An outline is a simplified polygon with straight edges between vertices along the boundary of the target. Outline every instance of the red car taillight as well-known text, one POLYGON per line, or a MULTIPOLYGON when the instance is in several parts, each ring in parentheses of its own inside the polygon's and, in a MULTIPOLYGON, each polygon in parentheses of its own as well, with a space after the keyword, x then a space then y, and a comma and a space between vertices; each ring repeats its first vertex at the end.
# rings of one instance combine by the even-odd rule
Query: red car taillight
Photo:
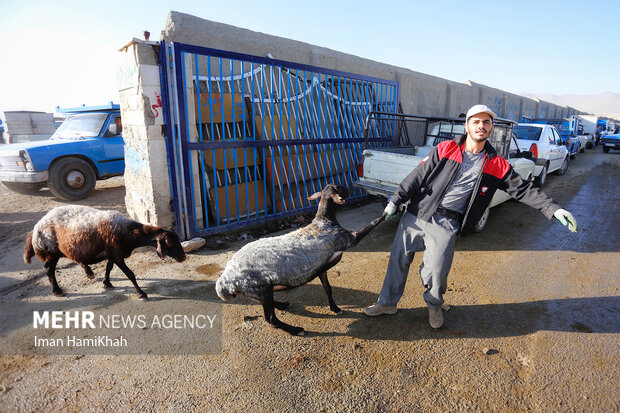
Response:
POLYGON ((363 176, 363 161, 361 161, 357 166, 357 173, 359 178, 362 178, 363 176))
POLYGON ((530 147, 529 151, 532 153, 532 157, 534 158, 538 158, 538 151, 537 146, 534 142, 530 147))

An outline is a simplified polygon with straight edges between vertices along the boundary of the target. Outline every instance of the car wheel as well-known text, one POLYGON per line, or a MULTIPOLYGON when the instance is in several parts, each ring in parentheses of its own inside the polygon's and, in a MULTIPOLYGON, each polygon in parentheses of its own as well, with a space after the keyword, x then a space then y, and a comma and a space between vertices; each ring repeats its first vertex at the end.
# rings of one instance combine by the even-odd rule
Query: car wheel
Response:
POLYGON ((610 148, 608 147, 603 147, 603 151, 604 153, 608 153, 610 150, 610 148))
POLYGON ((13 192, 21 194, 32 195, 37 193, 45 184, 44 182, 36 183, 26 183, 8 182, 2 181, 3 185, 8 189, 13 192))
POLYGON ((537 176, 534 182, 535 182, 537 186, 541 187, 545 184, 547 176, 548 165, 544 165, 542 170, 538 177, 537 176))
POLYGON ((91 165, 85 160, 78 158, 69 157, 63 158, 53 164, 50 168, 48 184, 50 191, 56 196, 64 200, 73 201, 86 198, 94 189, 96 182, 96 175, 91 165))
POLYGON ((490 211, 490 207, 487 207, 487 208, 479 220, 473 228, 473 232, 480 232, 483 230, 487 223, 490 211))
POLYGON ((569 164, 569 162, 568 157, 565 157, 563 162, 559 170, 556 171, 556 174, 559 175, 563 175, 567 172, 569 164))

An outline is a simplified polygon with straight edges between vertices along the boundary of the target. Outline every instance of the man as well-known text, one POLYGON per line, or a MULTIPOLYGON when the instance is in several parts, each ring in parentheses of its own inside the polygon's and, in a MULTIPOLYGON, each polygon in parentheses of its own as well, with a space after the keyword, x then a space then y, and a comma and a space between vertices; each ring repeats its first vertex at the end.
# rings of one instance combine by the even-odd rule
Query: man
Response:
POLYGON ((400 222, 393 244, 384 282, 377 303, 364 309, 366 315, 396 314, 398 302, 404 291, 410 265, 413 260, 415 252, 425 250, 420 274, 425 290, 423 296, 429 308, 429 322, 432 328, 440 328, 443 324, 443 316, 441 308, 454 253, 454 247, 457 235, 469 232, 478 221, 489 205, 496 190, 500 188, 516 199, 538 209, 549 219, 555 217, 572 232, 577 232, 577 223, 572 215, 539 189, 532 182, 524 181, 487 141, 493 129, 493 120, 497 115, 485 105, 474 105, 467 113, 465 119, 465 134, 458 139, 441 142, 400 184, 392 196, 383 214, 388 220, 402 203, 411 201, 400 222))

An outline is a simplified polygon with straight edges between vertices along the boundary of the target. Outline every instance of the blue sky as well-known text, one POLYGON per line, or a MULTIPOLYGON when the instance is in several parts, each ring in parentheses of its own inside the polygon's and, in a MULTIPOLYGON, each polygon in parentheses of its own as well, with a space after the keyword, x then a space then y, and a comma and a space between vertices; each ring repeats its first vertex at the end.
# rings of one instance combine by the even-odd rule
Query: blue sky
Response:
POLYGON ((37 110, 52 111, 58 105, 99 104, 118 99, 116 82, 119 48, 147 29, 151 32, 151 40, 158 40, 170 9, 252 30, 302 41, 459 82, 470 80, 514 93, 595 94, 607 91, 620 93, 620 54, 618 48, 620 37, 617 26, 620 3, 614 0, 572 1, 469 2, 457 1, 396 1, 390 2, 321 0, 309 2, 275 1, 111 1, 104 2, 62 1, 0 0, 0 110, 37 110))

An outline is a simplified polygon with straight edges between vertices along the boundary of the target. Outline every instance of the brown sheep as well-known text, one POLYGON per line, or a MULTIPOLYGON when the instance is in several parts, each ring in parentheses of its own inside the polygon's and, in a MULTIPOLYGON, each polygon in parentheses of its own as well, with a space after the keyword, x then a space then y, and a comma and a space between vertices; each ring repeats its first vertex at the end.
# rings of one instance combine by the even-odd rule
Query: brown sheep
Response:
POLYGON ((84 206, 71 205, 54 208, 47 213, 27 236, 24 251, 24 261, 29 264, 33 255, 39 257, 45 264, 46 272, 52 287, 53 294, 60 296, 65 294, 56 281, 55 271, 58 260, 65 257, 81 265, 88 277, 93 279, 94 275, 89 265, 107 260, 104 282, 104 288, 113 288, 108 277, 115 263, 133 284, 139 297, 146 300, 148 295, 137 285, 135 274, 127 267, 124 260, 130 256, 135 248, 146 246, 156 247, 157 254, 162 260, 167 255, 179 262, 184 261, 186 257, 177 235, 173 232, 160 227, 145 225, 127 218, 115 211, 103 211, 84 206))

